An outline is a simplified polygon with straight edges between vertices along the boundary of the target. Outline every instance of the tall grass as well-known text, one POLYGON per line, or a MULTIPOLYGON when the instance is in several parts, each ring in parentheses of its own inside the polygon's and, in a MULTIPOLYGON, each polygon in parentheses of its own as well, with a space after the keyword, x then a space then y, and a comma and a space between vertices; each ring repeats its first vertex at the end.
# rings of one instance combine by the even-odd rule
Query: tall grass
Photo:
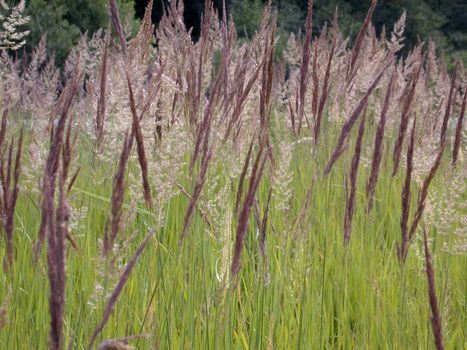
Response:
POLYGON ((432 43, 425 55, 422 43, 403 59, 396 57, 403 44, 404 13, 395 25, 390 38, 378 37, 370 21, 377 2, 373 0, 353 46, 340 34, 336 15, 331 29, 323 29, 318 38, 312 38, 312 0, 309 4, 304 36, 290 36, 283 59, 276 61, 276 18, 269 4, 257 33, 249 42, 238 42, 234 23, 225 16, 219 21, 211 2, 207 0, 199 43, 192 43, 189 30, 183 26, 183 2, 172 1, 153 36, 152 1, 136 36, 128 37, 116 1, 109 1, 109 27, 83 39, 70 54, 62 73, 57 70, 43 40, 32 56, 19 61, 2 52, 0 90, 3 118, 0 134, 0 163, 2 230, 5 243, 0 246, 0 257, 7 263, 0 284, 0 348, 145 349, 165 348, 228 349, 354 349, 463 348, 466 339, 465 276, 467 233, 465 229, 465 71, 460 61, 453 76, 437 61, 432 43), (448 201, 436 200, 447 192, 454 194, 448 201))

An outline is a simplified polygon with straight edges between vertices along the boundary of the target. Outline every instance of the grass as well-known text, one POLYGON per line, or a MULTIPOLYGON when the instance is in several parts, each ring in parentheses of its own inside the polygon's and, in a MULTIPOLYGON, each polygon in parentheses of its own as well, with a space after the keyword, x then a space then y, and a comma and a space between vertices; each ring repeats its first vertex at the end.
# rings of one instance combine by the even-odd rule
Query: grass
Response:
MULTIPOLYGON (((252 220, 248 230, 242 260, 242 269, 235 284, 226 285, 218 280, 223 248, 218 239, 209 234, 209 226, 195 214, 187 240, 179 247, 179 237, 183 224, 183 213, 189 201, 181 194, 173 198, 164 210, 165 223, 140 259, 117 304, 116 309, 102 335, 104 339, 116 338, 126 335, 145 335, 136 341, 138 349, 161 348, 165 349, 196 348, 210 349, 363 348, 429 348, 432 343, 425 278, 420 258, 411 250, 406 264, 401 267, 396 257, 395 243, 399 238, 399 225, 401 176, 392 179, 389 166, 383 169, 378 187, 374 210, 369 217, 364 216, 365 198, 363 192, 357 192, 352 244, 344 248, 342 232, 343 202, 345 198, 342 162, 338 163, 329 177, 319 177, 313 188, 310 210, 304 222, 294 228, 289 221, 297 215, 312 174, 320 170, 319 166, 303 160, 309 157, 308 144, 296 146, 293 162, 293 200, 290 213, 277 212, 272 204, 266 241, 267 260, 259 255, 256 223, 252 220)), ((103 185, 95 186, 94 179, 105 176, 106 169, 99 166, 91 170, 92 164, 84 151, 80 156, 83 162, 89 161, 77 181, 72 201, 88 208, 88 212, 79 229, 73 232, 80 248, 79 253, 68 248, 65 335, 75 349, 84 348, 101 316, 105 300, 99 300, 93 309, 88 303, 96 288, 99 251, 97 241, 101 234, 110 205, 111 180, 104 180, 103 185)), ((32 251, 40 216, 36 201, 23 191, 16 211, 17 225, 14 273, 2 275, 1 301, 9 295, 7 323, 0 333, 1 348, 46 348, 48 336, 48 286, 44 255, 37 265, 32 262, 32 251)), ((440 249, 441 245, 435 237, 434 244, 442 309, 449 317, 444 326, 446 348, 461 348, 465 339, 465 272, 466 256, 451 256, 440 249)), ((137 209, 136 221, 126 230, 142 236, 155 221, 145 207, 137 209)), ((265 203, 268 192, 267 184, 263 182, 258 192, 259 203, 265 203)), ((138 244, 129 243, 121 260, 128 260, 138 244)), ((235 222, 226 222, 226 231, 234 232, 235 222)), ((108 293, 114 285, 102 285, 108 293)), ((324 159, 317 159, 318 165, 324 164, 324 159)))
POLYGON ((234 26, 218 20, 209 1, 204 14, 200 41, 194 45, 181 22, 182 8, 173 1, 156 31, 157 46, 152 46, 151 1, 137 37, 128 40, 121 25, 116 0, 110 0, 112 25, 120 42, 110 40, 111 32, 102 33, 70 55, 69 67, 75 67, 61 92, 53 68, 41 69, 37 62, 47 63, 45 50, 36 50, 27 71, 10 57, 1 55, 3 116, 0 134, 0 186, 6 194, 11 190, 11 178, 22 186, 15 209, 8 195, 0 197, 3 233, 13 237, 13 249, 1 242, 0 259, 13 256, 0 278, 0 349, 91 349, 110 350, 109 342, 129 343, 124 349, 413 349, 461 349, 467 338, 465 208, 466 197, 463 128, 466 96, 461 63, 451 78, 431 54, 426 58, 420 45, 403 62, 395 55, 402 46, 403 15, 390 40, 378 38, 370 24, 376 1, 371 6, 353 49, 339 33, 337 23, 313 40, 311 11, 307 18, 305 39, 290 40, 288 50, 298 57, 284 57, 285 63, 275 63, 275 16, 267 6, 259 31, 249 43, 237 43, 234 26), (8 140, 25 124, 22 172, 11 173, 16 145, 8 148, 8 140), (368 177, 376 184, 372 211, 368 211, 368 177), (383 104, 387 114, 375 138, 383 104), (33 259, 41 237, 46 243, 33 259))

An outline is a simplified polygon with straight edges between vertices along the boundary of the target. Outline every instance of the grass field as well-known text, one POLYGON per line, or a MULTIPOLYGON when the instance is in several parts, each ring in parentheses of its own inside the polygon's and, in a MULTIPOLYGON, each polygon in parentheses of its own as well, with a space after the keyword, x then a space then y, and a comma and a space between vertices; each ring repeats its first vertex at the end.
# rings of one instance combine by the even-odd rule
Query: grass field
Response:
POLYGON ((0 259, 5 262, 0 285, 0 349, 83 349, 101 344, 100 349, 396 349, 465 348, 467 339, 466 216, 465 109, 465 72, 461 63, 451 77, 428 49, 427 58, 418 48, 404 61, 394 59, 401 38, 386 41, 372 36, 371 12, 361 31, 361 43, 350 47, 334 27, 312 41, 309 30, 301 37, 289 39, 289 50, 283 63, 274 62, 274 16, 266 12, 261 28, 251 42, 237 43, 233 27, 218 23, 208 8, 200 41, 193 45, 178 20, 181 12, 174 3, 157 31, 158 46, 151 46, 152 29, 147 17, 138 36, 127 43, 114 8, 112 23, 116 35, 110 43, 105 32, 79 47, 69 59, 69 77, 64 89, 51 89, 53 76, 39 50, 26 71, 16 68, 11 58, 3 57, 3 77, 18 77, 2 85, 5 136, 1 136, 2 230, 7 238, 7 217, 14 217, 13 260, 8 262, 8 244, 0 244, 0 259), (367 190, 377 147, 382 150, 374 192, 367 190), (20 127, 24 128, 20 174, 13 174, 20 127), (11 194, 18 178, 20 193, 11 213, 11 194), (374 136, 386 111, 387 119, 384 136, 374 136), (22 81, 29 90, 15 91, 13 81, 22 81), (385 113, 384 100, 388 90, 392 92, 385 113), (398 254, 406 238, 407 256, 398 254), (399 157, 396 148, 404 125, 399 157), (38 246, 42 226, 45 242, 38 246), (425 265, 431 254, 433 271, 425 265), (41 68, 31 75, 35 60, 41 68), (95 329, 109 315, 100 332, 95 329), (324 169, 335 158, 328 175, 324 169), (103 340, 117 340, 113 347, 103 340), (425 251, 423 231, 428 237, 425 251), (415 219, 423 206, 421 220, 415 219))

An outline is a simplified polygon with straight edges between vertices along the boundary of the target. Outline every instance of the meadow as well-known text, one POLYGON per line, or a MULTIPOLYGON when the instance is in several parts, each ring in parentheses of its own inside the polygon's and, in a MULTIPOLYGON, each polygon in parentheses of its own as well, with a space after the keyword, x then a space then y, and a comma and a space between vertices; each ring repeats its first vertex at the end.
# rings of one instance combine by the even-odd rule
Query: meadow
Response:
POLYGON ((60 72, 46 47, 52 37, 44 38, 28 61, 2 51, 0 62, 0 151, 1 275, 0 294, 0 349, 463 349, 467 343, 467 212, 465 111, 467 102, 467 71, 460 60, 451 73, 437 56, 434 42, 421 43, 406 57, 398 56, 404 41, 405 14, 386 34, 378 36, 370 21, 377 1, 373 2, 357 37, 352 41, 341 34, 337 18, 313 37, 311 10, 308 14, 303 34, 288 37, 286 50, 278 52, 274 10, 267 6, 258 32, 248 41, 237 40, 234 22, 219 18, 207 0, 199 42, 194 43, 183 23, 183 4, 173 1, 156 30, 150 20, 151 2, 137 36, 130 37, 115 0, 111 0, 109 27, 79 41, 60 72))

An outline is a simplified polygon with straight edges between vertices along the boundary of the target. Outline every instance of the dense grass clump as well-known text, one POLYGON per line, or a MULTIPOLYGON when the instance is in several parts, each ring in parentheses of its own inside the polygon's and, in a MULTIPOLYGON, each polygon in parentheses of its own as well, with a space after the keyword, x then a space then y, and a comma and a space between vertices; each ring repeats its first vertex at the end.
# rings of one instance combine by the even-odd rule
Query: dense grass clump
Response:
POLYGON ((463 348, 466 337, 466 174, 464 117, 467 97, 465 68, 459 63, 451 77, 436 58, 434 46, 420 44, 403 60, 396 55, 403 45, 404 15, 388 37, 377 37, 370 20, 377 1, 373 2, 353 46, 340 34, 337 19, 313 40, 311 0, 303 37, 290 37, 282 60, 276 61, 276 19, 271 7, 266 7, 260 28, 250 42, 238 43, 233 21, 219 20, 209 0, 204 13, 200 41, 194 44, 182 23, 183 7, 173 0, 155 33, 150 18, 152 2, 136 37, 129 39, 120 20, 116 0, 110 0, 111 29, 100 31, 89 41, 84 38, 71 53, 61 73, 47 53, 45 37, 27 63, 2 54, 0 91, 3 120, 0 132, 0 167, 2 235, 6 238, 0 247, 0 257, 4 262, 0 293, 0 348, 103 349, 360 349, 463 348))

